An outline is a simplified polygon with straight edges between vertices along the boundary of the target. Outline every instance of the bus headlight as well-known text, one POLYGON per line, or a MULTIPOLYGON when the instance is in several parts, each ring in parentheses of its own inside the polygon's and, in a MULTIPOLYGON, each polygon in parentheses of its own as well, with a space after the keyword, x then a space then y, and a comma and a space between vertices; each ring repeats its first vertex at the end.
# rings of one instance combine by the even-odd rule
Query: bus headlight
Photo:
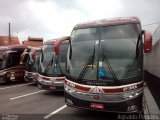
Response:
POLYGON ((1 76, 5 75, 7 72, 1 72, 0 75, 1 76))
POLYGON ((37 76, 37 73, 32 73, 33 76, 37 76))
POLYGON ((29 75, 28 74, 28 72, 25 72, 25 76, 29 75))
POLYGON ((32 77, 35 79, 36 79, 38 75, 36 74, 38 73, 32 73, 32 77))
POLYGON ((75 90, 70 88, 66 86, 64 87, 66 92, 71 93, 75 92, 75 90))
POLYGON ((40 82, 44 81, 42 80, 39 76, 37 80, 40 82))
POLYGON ((140 90, 129 92, 127 92, 123 94, 122 95, 124 99, 132 99, 136 97, 142 93, 143 91, 141 88, 140 90))

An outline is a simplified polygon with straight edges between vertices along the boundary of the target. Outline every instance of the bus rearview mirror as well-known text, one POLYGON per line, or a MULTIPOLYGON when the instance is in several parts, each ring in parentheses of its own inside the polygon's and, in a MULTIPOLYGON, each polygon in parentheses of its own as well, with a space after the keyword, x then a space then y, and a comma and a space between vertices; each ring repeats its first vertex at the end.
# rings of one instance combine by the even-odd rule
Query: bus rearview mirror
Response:
POLYGON ((143 32, 144 36, 144 53, 148 53, 151 52, 152 46, 152 36, 151 32, 147 31, 145 31, 143 32))

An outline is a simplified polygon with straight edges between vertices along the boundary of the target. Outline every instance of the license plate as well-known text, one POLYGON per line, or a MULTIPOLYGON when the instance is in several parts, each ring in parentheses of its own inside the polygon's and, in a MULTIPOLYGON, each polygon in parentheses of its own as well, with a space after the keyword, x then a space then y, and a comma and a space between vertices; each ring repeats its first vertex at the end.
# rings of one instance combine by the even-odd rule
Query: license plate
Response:
POLYGON ((51 91, 52 90, 55 90, 57 88, 54 86, 50 86, 51 91))
POLYGON ((15 77, 10 77, 10 80, 15 80, 15 77))
POLYGON ((98 109, 104 109, 104 105, 102 104, 95 103, 91 103, 90 106, 91 108, 98 109))

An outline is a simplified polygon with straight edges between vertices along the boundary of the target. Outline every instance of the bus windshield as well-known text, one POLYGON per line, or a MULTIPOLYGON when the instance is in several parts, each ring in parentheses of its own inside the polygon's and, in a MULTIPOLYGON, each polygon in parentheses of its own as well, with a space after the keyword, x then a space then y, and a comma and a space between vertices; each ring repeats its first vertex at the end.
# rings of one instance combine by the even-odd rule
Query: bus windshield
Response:
POLYGON ((35 57, 34 61, 32 58, 32 54, 30 52, 27 58, 26 65, 26 70, 30 72, 36 72, 38 68, 38 62, 40 61, 38 61, 40 53, 41 52, 37 51, 35 53, 35 57))
POLYGON ((53 73, 52 67, 54 54, 54 50, 53 46, 55 45, 44 45, 41 51, 41 53, 39 59, 39 72, 44 74, 47 75, 52 75, 53 73))
POLYGON ((0 69, 3 69, 5 66, 5 61, 0 55, 0 69))
POLYGON ((27 58, 26 65, 26 70, 31 72, 35 72, 35 64, 34 60, 31 59, 31 55, 29 54, 27 58))
POLYGON ((67 55, 68 43, 64 43, 66 44, 61 44, 60 47, 59 60, 61 72, 64 74, 65 72, 65 68, 67 57, 67 55))
POLYGON ((20 64, 20 61, 21 53, 20 53, 16 51, 13 51, 7 54, 7 59, 6 68, 11 67, 13 67, 20 64))
POLYGON ((53 76, 59 76, 64 74, 65 67, 66 57, 67 50, 68 46, 68 44, 61 44, 59 50, 60 48, 60 52, 59 55, 55 55, 54 52, 53 45, 45 45, 42 49, 42 51, 40 55, 39 64, 39 68, 40 72, 46 75, 53 76))
POLYGON ((5 68, 6 60, 5 61, 6 57, 5 59, 4 56, 7 57, 3 54, 7 51, 3 50, 0 50, 0 69, 4 69, 5 68))
POLYGON ((141 29, 139 24, 125 24, 123 25, 117 25, 101 27, 88 28, 73 30, 71 36, 71 40, 68 51, 69 51, 67 57, 67 74, 70 76, 75 78, 75 80, 97 80, 101 81, 102 80, 107 82, 107 80, 123 80, 137 77, 140 79, 142 76, 143 59, 142 58, 143 48, 142 44, 141 29))

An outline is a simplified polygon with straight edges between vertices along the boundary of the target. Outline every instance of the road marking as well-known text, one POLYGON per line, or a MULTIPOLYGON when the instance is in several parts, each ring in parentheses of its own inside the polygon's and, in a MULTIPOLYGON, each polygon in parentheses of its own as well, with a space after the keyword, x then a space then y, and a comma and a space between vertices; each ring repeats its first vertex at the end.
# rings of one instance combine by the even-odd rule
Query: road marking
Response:
POLYGON ((66 105, 65 105, 61 107, 49 114, 44 117, 44 119, 47 119, 55 114, 59 112, 68 106, 66 105))
POLYGON ((12 100, 20 98, 31 95, 45 91, 46 90, 41 90, 39 91, 35 91, 37 92, 30 93, 23 95, 11 98, 9 99, 12 100))
POLYGON ((31 84, 34 84, 32 83, 26 83, 27 84, 14 85, 16 86, 4 87, 0 88, 0 90, 5 89, 12 88, 16 87, 23 86, 31 84))

